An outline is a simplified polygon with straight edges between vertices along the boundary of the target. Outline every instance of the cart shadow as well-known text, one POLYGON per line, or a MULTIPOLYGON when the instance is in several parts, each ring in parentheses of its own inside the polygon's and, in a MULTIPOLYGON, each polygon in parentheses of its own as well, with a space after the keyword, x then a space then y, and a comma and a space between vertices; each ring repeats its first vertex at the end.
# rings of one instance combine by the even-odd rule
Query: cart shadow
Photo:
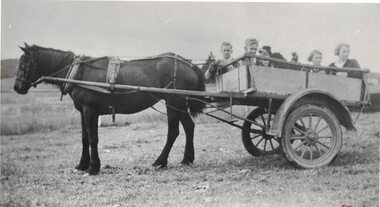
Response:
POLYGON ((339 153, 337 157, 335 159, 330 165, 331 166, 352 166, 360 164, 364 164, 377 163, 378 166, 379 159, 379 155, 375 153, 371 152, 363 152, 353 151, 349 151, 347 152, 343 152, 339 153))
POLYGON ((287 169, 294 169, 286 160, 282 158, 280 154, 275 154, 273 155, 269 155, 257 157, 249 156, 245 157, 242 159, 234 160, 229 160, 227 161, 227 165, 232 166, 239 169, 245 168, 250 169, 271 170, 282 169, 282 170, 287 169))

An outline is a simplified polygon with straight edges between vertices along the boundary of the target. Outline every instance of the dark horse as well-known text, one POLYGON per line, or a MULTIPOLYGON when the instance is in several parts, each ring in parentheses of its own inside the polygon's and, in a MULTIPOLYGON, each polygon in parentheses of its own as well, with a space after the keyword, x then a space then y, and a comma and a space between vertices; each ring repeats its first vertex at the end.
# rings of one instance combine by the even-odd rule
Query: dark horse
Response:
MULTIPOLYGON (((167 159, 171 149, 179 133, 179 121, 183 126, 186 136, 186 143, 184 157, 181 163, 186 164, 192 163, 194 159, 194 152, 193 139, 195 126, 191 117, 201 113, 205 105, 198 102, 188 102, 182 97, 171 95, 153 94, 142 92, 119 94, 112 94, 102 93, 74 85, 68 93, 72 99, 75 107, 81 113, 82 133, 82 143, 83 147, 80 161, 75 169, 85 171, 92 175, 97 174, 100 169, 100 160, 98 156, 98 115, 112 114, 112 105, 116 113, 129 114, 138 112, 148 108, 155 104, 158 100, 163 99, 167 105, 167 111, 168 131, 166 144, 161 153, 152 165, 162 167, 167 166, 167 159)), ((203 76, 199 68, 179 56, 175 56, 171 53, 166 53, 162 57, 158 56, 150 58, 122 62, 117 80, 117 84, 122 84, 162 88, 171 88, 204 91, 205 87, 203 76)), ((42 76, 51 76, 65 78, 67 72, 75 57, 74 53, 34 45, 29 47, 26 43, 24 47, 20 47, 24 52, 20 59, 17 75, 13 89, 20 94, 26 94, 32 85, 32 83, 42 76)), ((107 69, 109 61, 108 57, 97 58, 85 57, 78 70, 81 75, 80 80, 100 82, 106 82, 107 69)), ((64 83, 56 81, 50 81, 49 83, 60 87, 64 83)))

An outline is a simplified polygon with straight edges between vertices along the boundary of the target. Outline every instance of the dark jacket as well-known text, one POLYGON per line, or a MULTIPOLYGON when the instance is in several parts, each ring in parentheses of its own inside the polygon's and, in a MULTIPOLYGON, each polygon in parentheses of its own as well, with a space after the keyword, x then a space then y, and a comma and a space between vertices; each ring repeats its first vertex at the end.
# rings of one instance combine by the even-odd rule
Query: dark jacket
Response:
MULTIPOLYGON (((360 66, 358 62, 354 59, 348 59, 344 65, 343 64, 343 68, 351 68, 360 69, 360 66)), ((362 78, 362 74, 363 73, 354 71, 352 72, 347 72, 347 77, 360 78, 362 78)), ((326 71, 327 74, 331 74, 335 75, 337 73, 334 71, 326 71)), ((330 64, 329 67, 336 67, 335 62, 334 62, 330 64)))

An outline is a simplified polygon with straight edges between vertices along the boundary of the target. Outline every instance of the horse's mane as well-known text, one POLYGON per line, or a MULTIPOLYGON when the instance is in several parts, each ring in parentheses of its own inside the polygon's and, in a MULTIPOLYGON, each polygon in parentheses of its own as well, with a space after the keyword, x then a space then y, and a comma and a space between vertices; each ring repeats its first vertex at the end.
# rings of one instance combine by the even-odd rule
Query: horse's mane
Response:
POLYGON ((65 51, 53 48, 49 48, 40 46, 34 44, 34 45, 28 47, 29 50, 38 51, 38 50, 42 50, 54 52, 63 53, 69 53, 74 54, 73 52, 69 51, 65 51))
POLYGON ((33 56, 35 60, 38 60, 40 65, 41 69, 45 71, 45 73, 50 74, 54 73, 57 68, 63 68, 68 65, 72 63, 73 58, 75 54, 73 52, 69 51, 65 51, 57 49, 42 47, 37 45, 33 45, 31 46, 27 46, 27 48, 26 49, 33 52, 33 56))
POLYGON ((61 63, 64 58, 65 60, 68 56, 72 56, 76 55, 72 52, 70 51, 65 51, 57 49, 51 48, 42 47, 37 45, 34 45, 30 46, 26 49, 33 51, 38 56, 35 58, 41 58, 41 55, 45 56, 49 54, 50 58, 44 58, 45 62, 48 60, 51 60, 47 62, 47 63, 51 65, 56 65, 61 63), (43 54, 41 52, 42 50, 43 54))

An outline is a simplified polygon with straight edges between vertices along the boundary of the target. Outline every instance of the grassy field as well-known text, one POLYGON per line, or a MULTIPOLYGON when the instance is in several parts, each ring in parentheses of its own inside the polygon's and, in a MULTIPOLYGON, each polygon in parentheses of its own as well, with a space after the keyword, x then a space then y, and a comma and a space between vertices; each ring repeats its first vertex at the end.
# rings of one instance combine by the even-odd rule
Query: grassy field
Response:
MULTIPOLYGON (((39 93, 33 89, 29 95, 20 96, 10 92, 1 93, 1 193, 0 206, 183 206, 338 206, 346 205, 359 206, 379 206, 379 169, 380 113, 363 114, 357 122, 357 135, 345 133, 344 144, 338 157, 332 165, 324 168, 311 170, 295 170, 279 155, 255 158, 248 154, 241 143, 240 130, 208 119, 202 116, 198 117, 195 135, 195 163, 190 166, 178 165, 183 156, 185 139, 183 130, 175 143, 169 159, 168 168, 161 170, 150 167, 163 148, 166 138, 166 118, 155 111, 149 110, 129 116, 117 116, 117 126, 111 126, 110 117, 103 117, 103 125, 110 126, 99 128, 99 150, 102 167, 99 176, 88 176, 73 170, 80 158, 81 146, 79 123, 79 114, 75 111, 69 98, 65 97, 63 102, 59 102, 59 92, 39 93)), ((11 80, 2 80, 2 91, 10 91, 11 80)), ((45 86, 38 90, 53 90, 45 86)), ((242 112, 250 109, 244 108, 237 109, 242 112)))
POLYGON ((254 158, 245 151, 241 142, 239 130, 222 124, 198 124, 195 133, 195 144, 196 160, 192 166, 182 166, 178 164, 183 156, 185 138, 182 131, 173 148, 167 169, 157 170, 150 166, 163 147, 166 137, 166 125, 159 123, 134 124, 124 127, 113 127, 101 128, 99 149, 102 162, 101 173, 97 176, 85 176, 80 172, 75 172, 73 168, 79 160, 81 148, 80 139, 80 129, 61 130, 47 133, 37 133, 22 135, 1 136, 1 183, 2 187, 1 205, 15 206, 340 206, 346 204, 354 206, 378 206, 379 184, 379 137, 380 114, 366 114, 358 122, 358 136, 346 135, 341 153, 332 165, 324 168, 311 170, 295 170, 280 156, 273 156, 254 158))

